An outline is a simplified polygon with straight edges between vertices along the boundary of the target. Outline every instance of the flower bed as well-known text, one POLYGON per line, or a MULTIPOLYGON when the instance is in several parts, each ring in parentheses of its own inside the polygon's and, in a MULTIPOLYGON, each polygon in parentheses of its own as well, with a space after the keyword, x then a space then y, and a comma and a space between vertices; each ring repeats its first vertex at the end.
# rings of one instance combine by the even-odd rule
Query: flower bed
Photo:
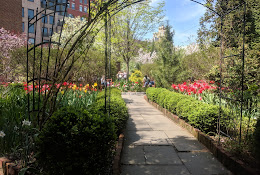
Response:
MULTIPOLYGON (((28 85, 24 84, 5 84, 1 87, 0 106, 1 110, 0 127, 0 146, 2 155, 11 155, 15 160, 19 160, 21 167, 28 167, 28 161, 32 161, 29 166, 36 166, 36 168, 44 168, 44 171, 49 171, 63 174, 70 173, 83 174, 87 172, 91 174, 105 174, 112 169, 111 165, 115 145, 116 137, 124 127, 128 116, 126 105, 121 96, 121 91, 116 89, 111 89, 110 106, 110 116, 107 115, 105 108, 105 101, 104 99, 105 91, 97 92, 95 84, 92 86, 87 85, 85 86, 69 83, 57 84, 55 88, 60 88, 57 99, 57 103, 58 111, 54 113, 52 117, 48 120, 42 131, 39 131, 32 121, 26 120, 26 116, 27 93, 33 93, 28 85), (4 124, 7 122, 9 123, 8 127, 4 124)), ((35 95, 44 95, 44 91, 49 89, 51 85, 43 85, 35 95)))

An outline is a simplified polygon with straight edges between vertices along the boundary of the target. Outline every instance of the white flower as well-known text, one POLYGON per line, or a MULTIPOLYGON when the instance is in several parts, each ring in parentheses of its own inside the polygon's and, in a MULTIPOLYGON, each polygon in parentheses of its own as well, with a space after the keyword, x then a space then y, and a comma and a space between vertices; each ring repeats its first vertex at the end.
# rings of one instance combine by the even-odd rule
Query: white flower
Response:
POLYGON ((17 126, 14 126, 14 129, 15 131, 19 129, 17 126))
POLYGON ((22 126, 27 125, 25 126, 30 126, 31 124, 31 122, 27 120, 23 120, 22 125, 22 126))
POLYGON ((2 131, 0 131, 0 137, 2 137, 2 139, 5 135, 6 134, 2 131))

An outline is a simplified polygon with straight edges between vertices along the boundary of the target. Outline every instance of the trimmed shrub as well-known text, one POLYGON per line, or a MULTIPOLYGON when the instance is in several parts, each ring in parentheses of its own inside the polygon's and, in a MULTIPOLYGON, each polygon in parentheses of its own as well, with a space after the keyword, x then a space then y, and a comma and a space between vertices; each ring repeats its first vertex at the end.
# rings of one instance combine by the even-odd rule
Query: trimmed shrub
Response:
POLYGON ((158 103, 159 106, 160 104, 160 106, 165 108, 165 100, 168 95, 170 91, 165 89, 162 89, 160 93, 159 93, 157 97, 158 101, 157 99, 158 103))
MULTIPOLYGON (((148 88, 146 92, 148 99, 149 99, 155 102, 161 106, 165 108, 171 112, 178 115, 178 116, 186 121, 195 127, 206 133, 210 132, 214 132, 216 131, 217 121, 219 113, 219 107, 215 105, 207 104, 197 100, 189 96, 170 91, 162 88, 148 88)), ((224 127, 225 120, 231 119, 230 112, 226 109, 223 108, 223 114, 222 118, 221 123, 224 127)))
POLYGON ((122 131, 125 128, 128 117, 128 114, 126 105, 124 101, 121 96, 111 96, 110 99, 110 107, 107 102, 107 110, 106 112, 105 105, 105 99, 103 98, 99 99, 97 102, 92 105, 93 109, 91 110, 96 112, 94 113, 100 114, 98 113, 104 114, 108 112, 109 108, 110 108, 110 116, 115 124, 116 128, 116 133, 119 135, 122 131))
POLYGON ((93 175, 98 174, 108 174, 109 169, 113 156, 113 149, 116 141, 115 128, 113 121, 105 115, 97 114, 81 109, 75 109, 71 107, 65 107, 54 113, 40 134, 37 143, 39 152, 37 158, 39 165, 43 167, 47 174, 89 174, 93 175))
POLYGON ((202 105, 202 103, 194 99, 188 98, 182 98, 176 105, 176 114, 180 117, 187 121, 188 121, 188 116, 195 111, 196 111, 196 107, 197 109, 199 105, 202 105))
MULTIPOLYGON (((100 92, 97 96, 97 100, 90 108, 90 110, 97 114, 105 114, 109 112, 109 108, 110 110, 110 117, 113 121, 115 124, 116 133, 119 135, 125 127, 126 126, 126 122, 128 118, 128 113, 127 108, 125 102, 121 96, 121 92, 119 89, 115 88, 111 88, 110 105, 108 102, 109 99, 107 98, 107 105, 105 109, 105 91, 100 92)), ((106 92, 109 93, 108 91, 106 92)), ((107 95, 108 98, 108 94, 107 95)))

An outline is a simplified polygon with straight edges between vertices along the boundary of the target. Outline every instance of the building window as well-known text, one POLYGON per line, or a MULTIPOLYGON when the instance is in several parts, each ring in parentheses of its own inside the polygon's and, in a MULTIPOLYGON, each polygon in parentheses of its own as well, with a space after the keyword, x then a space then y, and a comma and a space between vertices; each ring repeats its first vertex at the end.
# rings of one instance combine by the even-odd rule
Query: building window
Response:
POLYGON ((87 8, 88 7, 84 6, 84 12, 87 13, 87 8))
POLYGON ((79 11, 83 12, 82 11, 82 5, 79 6, 79 11))
POLYGON ((24 17, 24 8, 22 8, 22 17, 24 17))
POLYGON ((70 2, 68 0, 67 8, 70 8, 70 2))
POLYGON ((54 10, 55 9, 54 4, 53 2, 49 1, 48 2, 48 7, 51 7, 50 10, 54 10))
POLYGON ((87 0, 84 0, 84 4, 87 4, 87 0))
POLYGON ((53 34, 52 29, 53 28, 49 28, 49 35, 52 35, 53 34))
POLYGON ((80 0, 80 3, 82 3, 82 0, 80 0))
POLYGON ((44 8, 45 8, 47 3, 46 0, 41 0, 41 7, 44 8))
POLYGON ((48 36, 48 28, 44 27, 42 28, 43 36, 48 36))
POLYGON ((29 22, 29 31, 28 29, 29 33, 34 33, 34 24, 30 24, 29 22))
POLYGON ((33 0, 29 0, 27 1, 34 2, 34 0, 33 0))
POLYGON ((24 32, 24 22, 22 22, 22 32, 24 32))
POLYGON ((50 24, 54 24, 54 16, 51 16, 50 14, 49 18, 49 22, 50 24))
POLYGON ((28 9, 28 18, 31 19, 34 17, 34 10, 32 9, 28 9))
POLYGON ((28 42, 30 43, 28 44, 34 44, 35 42, 35 38, 29 38, 28 42))
POLYGON ((72 3, 71 6, 71 8, 75 10, 75 3, 72 3))
POLYGON ((42 22, 44 23, 48 23, 48 16, 44 15, 43 13, 42 16, 42 22))
POLYGON ((49 43, 49 40, 43 40, 43 42, 48 43, 49 43))

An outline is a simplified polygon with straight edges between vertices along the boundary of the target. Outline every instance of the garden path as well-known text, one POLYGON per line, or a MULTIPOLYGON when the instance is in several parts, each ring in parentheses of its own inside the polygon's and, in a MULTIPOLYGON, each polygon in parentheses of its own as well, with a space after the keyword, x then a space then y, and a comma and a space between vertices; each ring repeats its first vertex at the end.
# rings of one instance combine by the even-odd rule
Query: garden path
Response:
POLYGON ((144 100, 144 93, 124 93, 122 96, 127 104, 128 110, 130 116, 128 120, 125 132, 125 138, 121 161, 121 167, 122 175, 142 175, 146 174, 161 175, 171 175, 202 174, 208 175, 213 174, 231 174, 209 151, 206 147, 201 144, 196 138, 184 129, 166 117, 158 110, 144 100))

